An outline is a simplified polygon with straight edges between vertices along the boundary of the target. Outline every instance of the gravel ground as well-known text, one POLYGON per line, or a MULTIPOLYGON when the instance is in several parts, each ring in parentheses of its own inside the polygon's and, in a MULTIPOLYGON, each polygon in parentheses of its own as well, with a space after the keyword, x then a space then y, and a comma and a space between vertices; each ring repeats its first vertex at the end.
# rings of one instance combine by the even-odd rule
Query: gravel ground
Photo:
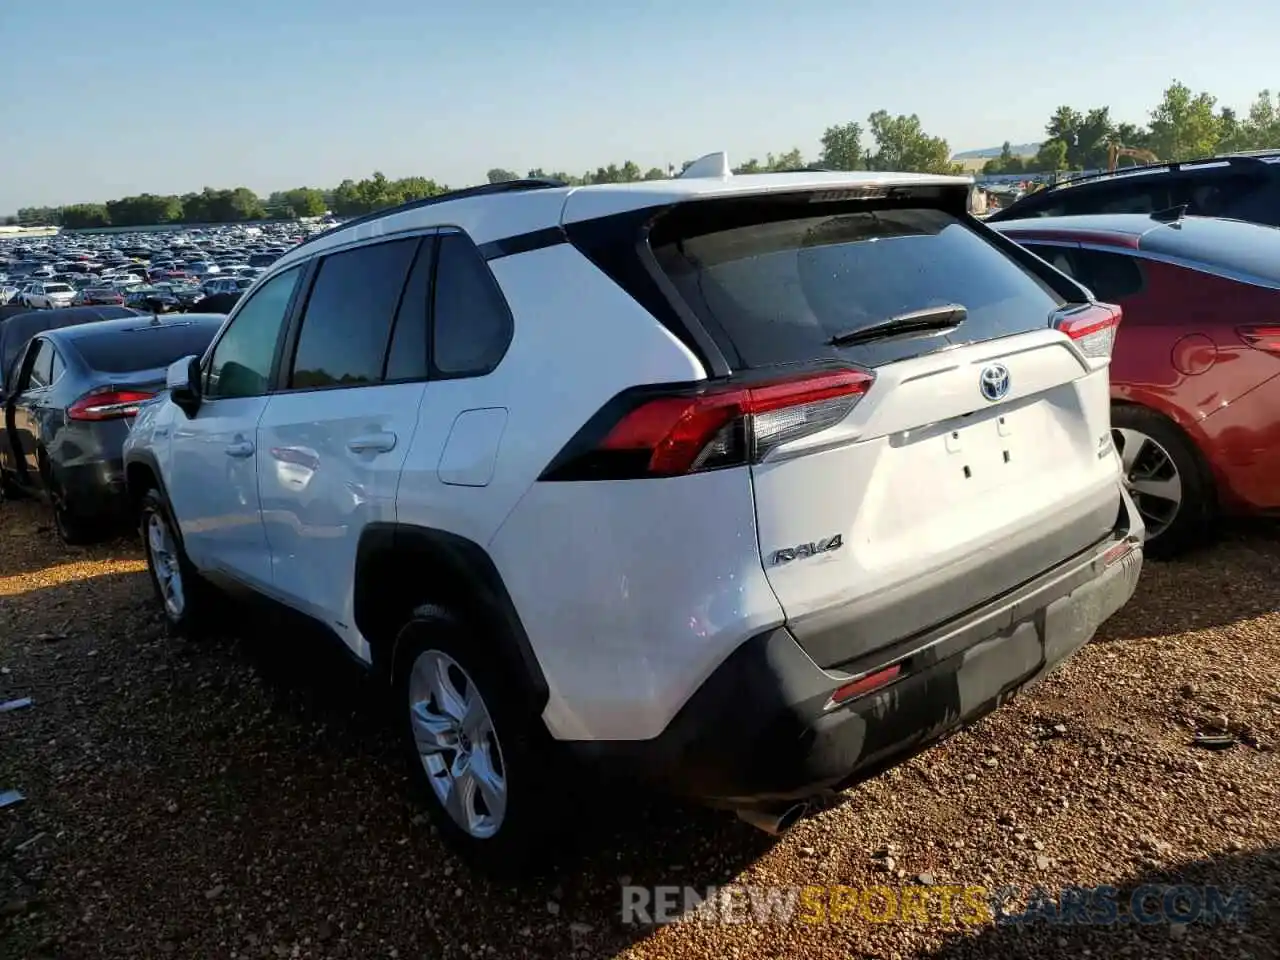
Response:
POLYGON ((0 505, 0 700, 31 695, 35 706, 0 715, 0 789, 20 787, 27 802, 0 812, 0 957, 717 957, 1061 957, 1162 956, 1258 958, 1280 955, 1280 788, 1276 744, 1280 733, 1280 541, 1272 529, 1238 532, 1184 562, 1147 566, 1138 598, 1056 676, 967 732, 849 794, 845 804, 814 815, 778 842, 724 815, 643 800, 621 799, 549 876, 516 890, 471 877, 444 851, 409 796, 377 688, 293 633, 267 627, 194 645, 163 638, 137 549, 129 541, 76 551, 55 545, 40 507, 25 503, 0 505), (1250 913, 1245 924, 1098 928, 944 923, 724 924, 693 917, 658 929, 622 925, 620 881, 638 884, 947 884, 1060 888, 1065 885, 1213 884, 1250 889, 1250 913), (1213 752, 1189 745, 1196 732, 1226 727, 1240 742, 1213 752))

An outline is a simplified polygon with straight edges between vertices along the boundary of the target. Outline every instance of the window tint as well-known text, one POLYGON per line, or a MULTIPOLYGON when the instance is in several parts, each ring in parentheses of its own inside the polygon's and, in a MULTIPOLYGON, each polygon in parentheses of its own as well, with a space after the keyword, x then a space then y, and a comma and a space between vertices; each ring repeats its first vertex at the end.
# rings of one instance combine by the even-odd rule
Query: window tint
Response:
POLYGON ((408 279, 397 316, 387 359, 385 378, 389 380, 424 379, 428 371, 428 321, 431 271, 436 244, 435 237, 426 237, 421 245, 408 279))
POLYGON ((378 382, 381 378, 392 323, 419 239, 413 238, 361 247, 323 258, 303 316, 290 382, 293 389, 378 382))
POLYGON ((39 340, 34 344, 35 356, 31 367, 28 388, 34 388, 47 386, 51 383, 53 356, 53 349, 47 340, 39 340))
POLYGON ((1192 215, 1216 217, 1227 216, 1227 211, 1233 207, 1242 197, 1255 191, 1262 181, 1257 178, 1241 175, 1196 178, 1188 184, 1184 202, 1188 204, 1187 213, 1192 215))
POLYGON ((448 376, 479 375, 492 371, 505 353, 512 335, 512 318, 502 293, 484 261, 469 239, 461 234, 442 234, 438 241, 438 258, 434 295, 432 361, 435 371, 448 376))
POLYGON ((1118 302, 1139 292, 1144 286, 1143 272, 1136 259, 1127 255, 1090 249, 1071 249, 1040 244, 1025 244, 1036 254, 1089 289, 1096 299, 1106 302, 1118 302))
POLYGON ((86 363, 94 370, 105 373, 121 373, 160 369, 185 356, 203 354, 219 328, 219 322, 203 320, 153 326, 143 326, 127 331, 115 331, 79 336, 74 345, 86 363))
POLYGON ((65 365, 61 356, 56 348, 51 346, 51 353, 52 353, 49 383, 52 385, 56 383, 62 375, 65 369, 65 365))
POLYGON ((205 391, 208 397, 240 397, 261 396, 267 392, 276 345, 301 268, 294 267, 272 278, 248 299, 217 344, 210 360, 205 391))
POLYGON ((898 351, 897 359, 956 343, 990 339, 1044 326, 1060 300, 1034 277, 953 216, 937 209, 885 209, 800 217, 752 222, 732 209, 703 221, 692 211, 688 221, 672 228, 660 221, 654 232, 654 255, 688 305, 701 316, 711 331, 721 331, 745 368, 837 357, 868 358, 866 362, 885 362, 888 350, 898 351), (880 350, 832 347, 830 340, 837 335, 851 333, 903 313, 953 304, 964 306, 968 317, 951 337, 911 338, 887 344, 880 350), (715 229, 730 218, 736 222, 729 229, 715 229))
POLYGON ((1217 216, 1243 220, 1273 226, 1280 226, 1280 175, 1280 165, 1272 175, 1264 180, 1251 183, 1248 189, 1239 191, 1223 199, 1220 211, 1217 216))
POLYGON ((1109 189, 1102 191, 1092 197, 1082 196, 1078 204, 1067 201, 1068 213, 1151 213, 1167 209, 1173 205, 1168 180, 1156 182, 1125 184, 1121 182, 1111 184, 1109 189))

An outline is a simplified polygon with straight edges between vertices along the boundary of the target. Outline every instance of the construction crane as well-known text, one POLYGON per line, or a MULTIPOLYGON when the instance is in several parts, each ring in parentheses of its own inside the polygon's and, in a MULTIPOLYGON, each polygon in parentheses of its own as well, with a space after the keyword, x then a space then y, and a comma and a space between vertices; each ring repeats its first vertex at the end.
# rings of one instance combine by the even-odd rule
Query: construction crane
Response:
POLYGON ((1159 159, 1152 151, 1136 148, 1128 148, 1113 143, 1108 145, 1108 172, 1113 172, 1117 169, 1118 159, 1122 157, 1129 157, 1141 162, 1150 164, 1159 163, 1159 159))

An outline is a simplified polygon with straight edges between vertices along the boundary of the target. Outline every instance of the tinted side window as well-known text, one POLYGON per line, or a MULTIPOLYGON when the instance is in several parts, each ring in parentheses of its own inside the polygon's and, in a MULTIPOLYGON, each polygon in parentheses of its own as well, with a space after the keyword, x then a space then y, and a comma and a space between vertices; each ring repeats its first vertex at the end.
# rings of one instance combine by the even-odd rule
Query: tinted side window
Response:
POLYGON ((295 389, 371 383, 380 381, 392 325, 418 241, 418 237, 360 247, 323 258, 303 316, 289 386, 295 389))
POLYGON ((46 340, 40 340, 35 345, 36 354, 30 370, 28 388, 34 388, 48 386, 51 382, 53 351, 51 346, 46 340))
POLYGON ((1092 196, 1082 196, 1076 205, 1069 201, 1067 205, 1067 213, 1151 213, 1172 207, 1170 184, 1166 179, 1155 181, 1128 183, 1120 181, 1109 184, 1108 189, 1099 191, 1092 196))
POLYGON ((428 373, 428 341, 431 273, 434 262, 436 243, 435 237, 428 237, 423 240, 408 279, 397 315, 387 358, 385 377, 387 381, 425 379, 428 373))
POLYGON ((1118 302, 1139 292, 1144 287, 1144 278, 1140 265, 1135 258, 1122 254, 1089 249, 1072 249, 1027 243, 1028 248, 1063 272, 1068 274, 1091 291, 1096 299, 1106 302, 1118 302))
POLYGON ((295 266, 272 278, 252 295, 237 314, 215 347, 209 364, 205 388, 206 396, 214 398, 263 396, 268 390, 276 346, 301 269, 295 266))
MULTIPOLYGON (((1235 219, 1245 220, 1271 226, 1280 226, 1280 175, 1273 175, 1259 182, 1252 182, 1247 189, 1240 190, 1222 200, 1220 211, 1214 215, 1235 219)), ((1280 174, 1280 166, 1275 173, 1280 174)))
POLYGON ((432 362, 434 370, 446 376, 482 375, 494 369, 505 353, 512 336, 513 323, 509 309, 496 281, 471 241, 462 234, 449 233, 439 237, 434 299, 432 362))
POLYGON ((61 357, 56 348, 50 345, 51 357, 50 377, 49 382, 51 385, 57 382, 62 375, 65 369, 65 365, 61 357))

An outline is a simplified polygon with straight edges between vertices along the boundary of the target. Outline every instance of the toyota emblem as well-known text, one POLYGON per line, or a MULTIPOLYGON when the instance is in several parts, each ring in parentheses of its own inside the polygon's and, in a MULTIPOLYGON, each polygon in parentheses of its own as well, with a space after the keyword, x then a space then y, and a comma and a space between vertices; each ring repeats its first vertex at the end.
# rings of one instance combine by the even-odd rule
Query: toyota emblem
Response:
POLYGON ((980 392, 985 399, 992 402, 998 401, 1006 396, 1010 390, 1011 379, 1009 371, 1005 365, 998 363, 994 363, 983 368, 980 374, 979 381, 980 392))

